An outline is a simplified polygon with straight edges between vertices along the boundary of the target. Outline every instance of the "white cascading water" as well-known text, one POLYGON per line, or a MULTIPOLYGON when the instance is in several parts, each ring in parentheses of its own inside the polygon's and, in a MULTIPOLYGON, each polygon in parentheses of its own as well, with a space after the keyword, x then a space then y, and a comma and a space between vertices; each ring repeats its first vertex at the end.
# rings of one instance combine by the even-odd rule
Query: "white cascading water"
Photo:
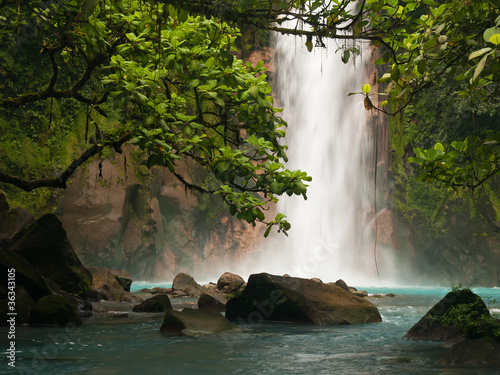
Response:
POLYGON ((373 216, 373 185, 373 147, 370 141, 367 114, 364 108, 362 95, 346 96, 350 92, 361 92, 361 84, 367 83, 367 75, 359 56, 356 68, 351 60, 345 65, 341 60, 341 52, 334 53, 339 47, 333 42, 325 48, 315 47, 312 52, 308 52, 305 43, 305 38, 276 35, 275 72, 272 85, 279 98, 278 105, 284 108, 283 117, 288 123, 287 134, 285 142, 289 147, 287 168, 305 170, 312 178, 306 200, 298 196, 281 198, 277 211, 284 213, 292 225, 288 238, 281 233, 265 241, 258 256, 254 255, 254 271, 305 277, 317 277, 325 281, 334 281, 341 278, 349 283, 360 285, 378 283, 378 273, 374 251, 374 235, 367 222, 373 216))

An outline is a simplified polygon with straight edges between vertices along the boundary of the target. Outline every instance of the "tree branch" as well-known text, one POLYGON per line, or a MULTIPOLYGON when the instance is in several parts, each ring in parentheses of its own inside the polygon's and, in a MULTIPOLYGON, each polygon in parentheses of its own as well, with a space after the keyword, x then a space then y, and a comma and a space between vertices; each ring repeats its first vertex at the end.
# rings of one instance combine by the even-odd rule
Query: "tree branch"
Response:
POLYGON ((58 188, 64 189, 70 176, 75 172, 75 170, 92 157, 97 154, 106 147, 112 147, 119 152, 121 146, 130 139, 131 135, 127 133, 114 141, 107 142, 103 144, 94 145, 82 153, 82 154, 79 158, 72 162, 60 176, 52 179, 24 180, 18 177, 10 175, 0 172, 0 182, 7 183, 16 186, 21 189, 27 191, 31 191, 41 187, 58 188))

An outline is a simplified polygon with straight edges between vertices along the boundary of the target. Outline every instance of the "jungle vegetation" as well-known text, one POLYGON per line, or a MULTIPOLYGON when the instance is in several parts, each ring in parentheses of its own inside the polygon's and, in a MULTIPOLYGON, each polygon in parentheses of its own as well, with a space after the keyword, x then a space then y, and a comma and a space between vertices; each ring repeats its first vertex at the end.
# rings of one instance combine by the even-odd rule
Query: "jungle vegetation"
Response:
MULTIPOLYGON (((285 134, 286 123, 280 118, 261 63, 254 67, 237 58, 236 42, 240 37, 239 28, 278 32, 302 36, 308 49, 323 48, 325 38, 369 41, 381 52, 375 64, 386 66, 387 72, 378 79, 386 88, 380 108, 372 106, 370 85, 364 85, 365 108, 397 116, 402 124, 416 98, 446 82, 458 82, 446 95, 473 108, 492 108, 498 104, 500 65, 500 1, 380 0, 289 0, 190 0, 150 1, 128 0, 54 0, 36 1, 0 0, 0 163, 0 182, 25 190, 64 188, 72 173, 93 158, 105 158, 112 152, 121 152, 123 144, 132 143, 144 151, 142 163, 148 167, 165 166, 188 188, 197 192, 218 195, 229 204, 230 213, 250 223, 262 222, 281 231, 285 232, 291 227, 282 213, 271 219, 265 217, 266 207, 284 194, 306 196, 309 177, 304 171, 285 169, 287 147, 279 141, 285 134), (210 188, 189 180, 175 169, 179 162, 190 159, 214 175, 216 183, 210 188)), ((437 181, 452 189, 475 188, 500 172, 498 121, 489 128, 484 127, 480 133, 465 130, 456 134, 458 139, 436 139, 434 144, 415 148, 415 155, 407 160, 419 167, 418 180, 437 181)), ((342 60, 347 63, 357 51, 346 42, 342 60)), ((445 126, 440 123, 434 123, 436 130, 445 126)))

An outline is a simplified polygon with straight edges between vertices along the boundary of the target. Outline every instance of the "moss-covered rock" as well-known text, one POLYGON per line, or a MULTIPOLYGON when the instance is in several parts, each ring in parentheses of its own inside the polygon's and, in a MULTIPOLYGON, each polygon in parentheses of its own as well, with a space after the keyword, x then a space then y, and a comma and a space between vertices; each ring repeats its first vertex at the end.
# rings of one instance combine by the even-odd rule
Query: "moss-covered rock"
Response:
POLYGON ((450 313, 455 309, 460 309, 462 317, 457 320, 465 323, 465 319, 473 319, 476 323, 480 317, 490 317, 490 313, 487 307, 480 297, 474 293, 469 289, 457 289, 450 292, 440 301, 435 305, 405 334, 403 338, 418 340, 449 340, 464 336, 474 337, 480 335, 479 331, 473 331, 464 327, 459 327, 455 324, 451 323, 453 319, 450 313), (443 323, 445 315, 450 317, 450 324, 443 323))
POLYGON ((11 250, 22 256, 37 268, 42 275, 54 281, 58 284, 66 291, 80 296, 85 299, 90 295, 92 280, 92 276, 90 272, 81 262, 73 249, 71 244, 68 239, 60 221, 55 215, 47 214, 38 219, 28 230, 16 238, 11 248, 11 250))
POLYGON ((80 325, 82 322, 77 314, 74 306, 64 297, 57 295, 50 295, 42 298, 37 302, 33 310, 31 310, 29 322, 31 326, 65 326, 69 324, 75 324, 80 325))

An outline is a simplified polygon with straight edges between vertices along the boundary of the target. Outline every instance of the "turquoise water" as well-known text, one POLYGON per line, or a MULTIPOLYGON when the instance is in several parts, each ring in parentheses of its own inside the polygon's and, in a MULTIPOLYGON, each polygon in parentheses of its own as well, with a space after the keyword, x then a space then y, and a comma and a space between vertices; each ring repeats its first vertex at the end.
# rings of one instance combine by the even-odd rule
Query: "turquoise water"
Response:
MULTIPOLYGON (((97 374, 101 375, 120 374, 173 374, 177 375, 192 374, 304 374, 499 374, 500 368, 485 368, 481 369, 446 367, 435 363, 446 350, 436 342, 418 342, 400 339, 404 334, 422 315, 448 292, 450 288, 365 288, 370 293, 395 293, 396 297, 372 298, 383 318, 383 323, 352 326, 308 326, 280 323, 267 323, 242 326, 228 334, 194 338, 161 336, 158 331, 162 320, 162 314, 131 314, 127 317, 113 318, 96 316, 82 326, 71 330, 67 329, 17 327, 16 347, 18 351, 16 361, 18 373, 1 364, 0 374, 97 374)), ((474 290, 482 296, 500 299, 500 288, 482 288, 474 290)), ((500 311, 500 304, 495 302, 489 306, 494 311, 500 311)), ((173 299, 174 308, 180 300, 173 299)), ((2 327, 2 339, 7 335, 2 327)))

